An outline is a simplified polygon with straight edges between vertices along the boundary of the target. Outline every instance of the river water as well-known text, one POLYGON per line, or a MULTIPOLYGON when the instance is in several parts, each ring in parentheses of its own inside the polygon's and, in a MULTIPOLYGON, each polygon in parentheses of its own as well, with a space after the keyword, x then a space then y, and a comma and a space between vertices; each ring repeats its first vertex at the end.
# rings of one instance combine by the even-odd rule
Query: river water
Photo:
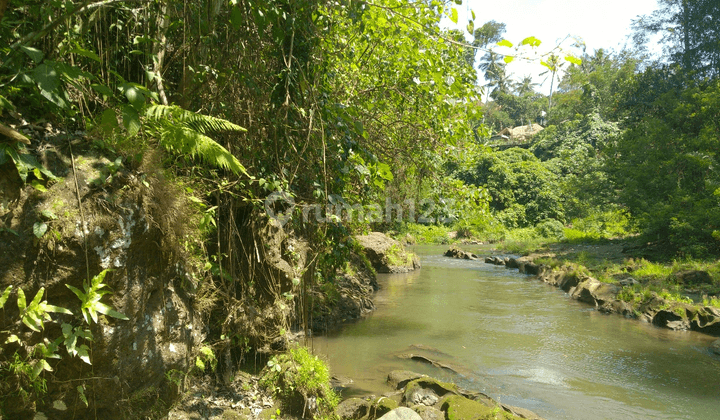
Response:
POLYGON ((376 296, 376 311, 363 320, 345 326, 333 335, 313 338, 313 348, 328 360, 333 374, 352 378, 355 382, 344 392, 343 397, 385 393, 391 390, 384 384, 388 373, 395 369, 413 370, 456 383, 465 388, 484 392, 500 402, 529 409, 548 419, 720 419, 720 358, 709 353, 708 346, 715 338, 692 332, 675 332, 618 316, 601 314, 585 304, 572 300, 561 290, 500 266, 442 257, 443 247, 419 246, 414 250, 421 256, 422 270, 402 275, 380 275, 380 289, 376 296), (400 357, 410 353, 419 354, 452 367, 457 373, 400 357))

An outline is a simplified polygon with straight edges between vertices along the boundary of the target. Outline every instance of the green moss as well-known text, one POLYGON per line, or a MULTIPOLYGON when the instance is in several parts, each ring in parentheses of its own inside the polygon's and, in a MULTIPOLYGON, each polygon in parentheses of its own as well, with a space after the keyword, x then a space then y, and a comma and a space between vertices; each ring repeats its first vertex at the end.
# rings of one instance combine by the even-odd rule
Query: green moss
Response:
POLYGON ((458 395, 451 395, 443 400, 441 407, 443 411, 445 411, 448 420, 477 420, 492 419, 495 413, 493 409, 477 402, 458 395))
POLYGON ((372 402, 370 413, 370 418, 379 418, 391 411, 399 406, 397 402, 390 398, 384 397, 380 397, 380 398, 372 402))

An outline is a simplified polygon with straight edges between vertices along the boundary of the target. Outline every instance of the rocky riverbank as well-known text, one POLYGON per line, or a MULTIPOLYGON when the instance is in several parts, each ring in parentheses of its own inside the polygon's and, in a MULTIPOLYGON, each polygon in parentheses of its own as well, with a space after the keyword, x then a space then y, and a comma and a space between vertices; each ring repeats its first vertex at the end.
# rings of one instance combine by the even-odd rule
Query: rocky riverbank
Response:
MULTIPOLYGON (((542 258, 546 260, 547 256, 516 257, 489 256, 484 259, 487 264, 504 265, 507 269, 517 269, 520 273, 537 276, 539 280, 562 289, 572 298, 596 307, 598 311, 605 313, 616 313, 629 318, 633 318, 662 327, 677 330, 693 330, 716 336, 720 334, 720 308, 677 300, 668 295, 664 296, 654 291, 649 291, 639 296, 635 296, 632 287, 639 283, 630 276, 618 279, 614 283, 603 282, 591 276, 587 270, 576 264, 568 263, 554 267, 536 261, 542 258)), ((706 272, 682 272, 685 277, 707 276, 706 272)), ((453 254, 459 254, 456 250, 453 254)))
POLYGON ((464 390, 451 383, 442 382, 429 376, 407 371, 393 371, 388 374, 387 384, 395 390, 378 397, 370 397, 365 399, 351 398, 340 403, 335 411, 341 420, 359 419, 366 420, 435 420, 448 419, 452 420, 473 419, 521 419, 542 420, 538 415, 528 410, 499 403, 482 393, 464 390))

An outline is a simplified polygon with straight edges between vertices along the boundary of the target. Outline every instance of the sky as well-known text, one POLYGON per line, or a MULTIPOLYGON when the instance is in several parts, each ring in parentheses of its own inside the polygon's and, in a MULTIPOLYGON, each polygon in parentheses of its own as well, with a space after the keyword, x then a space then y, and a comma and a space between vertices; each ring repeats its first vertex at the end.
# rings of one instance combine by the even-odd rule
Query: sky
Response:
MULTIPOLYGON (((650 14, 657 8, 657 0, 469 0, 464 0, 462 5, 456 6, 459 17, 457 26, 447 18, 443 23, 445 27, 465 30, 468 20, 472 17, 468 10, 475 11, 475 27, 480 27, 486 22, 492 20, 506 24, 505 38, 517 45, 522 40, 530 36, 540 39, 542 43, 538 50, 541 53, 549 50, 568 36, 577 37, 586 43, 588 54, 601 48, 619 51, 626 44, 631 47, 628 37, 631 33, 631 22, 639 16, 650 14)), ((528 63, 517 60, 509 64, 507 68, 518 80, 526 75, 532 75, 536 83, 542 83, 547 77, 538 75, 547 69, 537 62, 528 63)), ((580 55, 580 51, 572 48, 573 40, 569 39, 562 44, 565 50, 580 55)), ((538 90, 545 94, 549 93, 550 83, 548 79, 538 90)), ((514 53, 509 49, 501 47, 495 49, 499 52, 514 53)), ((478 52, 478 60, 482 53, 478 52)))

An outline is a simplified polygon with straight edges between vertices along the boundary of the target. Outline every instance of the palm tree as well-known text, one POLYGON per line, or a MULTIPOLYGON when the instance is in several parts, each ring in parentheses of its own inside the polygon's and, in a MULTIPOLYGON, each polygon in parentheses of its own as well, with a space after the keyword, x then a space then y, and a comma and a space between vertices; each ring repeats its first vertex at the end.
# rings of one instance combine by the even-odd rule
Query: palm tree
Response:
POLYGON ((489 82, 485 85, 488 89, 486 102, 489 101, 491 88, 498 86, 498 80, 505 78, 505 63, 501 60, 501 55, 492 51, 488 51, 481 59, 479 66, 479 69, 484 72, 484 79, 489 82))
POLYGON ((526 74, 521 81, 515 84, 515 92, 520 96, 530 93, 534 93, 534 88, 538 86, 538 83, 533 82, 532 76, 526 74))
MULTIPOLYGON (((539 75, 551 74, 548 76, 551 80, 550 90, 548 102, 548 112, 549 114, 552 104, 552 98, 554 84, 556 77, 559 83, 560 79, 560 71, 565 63, 560 61, 560 57, 554 54, 551 54, 547 61, 546 61, 540 63, 549 69, 539 75)), ((543 83, 548 79, 546 78, 543 83)))

